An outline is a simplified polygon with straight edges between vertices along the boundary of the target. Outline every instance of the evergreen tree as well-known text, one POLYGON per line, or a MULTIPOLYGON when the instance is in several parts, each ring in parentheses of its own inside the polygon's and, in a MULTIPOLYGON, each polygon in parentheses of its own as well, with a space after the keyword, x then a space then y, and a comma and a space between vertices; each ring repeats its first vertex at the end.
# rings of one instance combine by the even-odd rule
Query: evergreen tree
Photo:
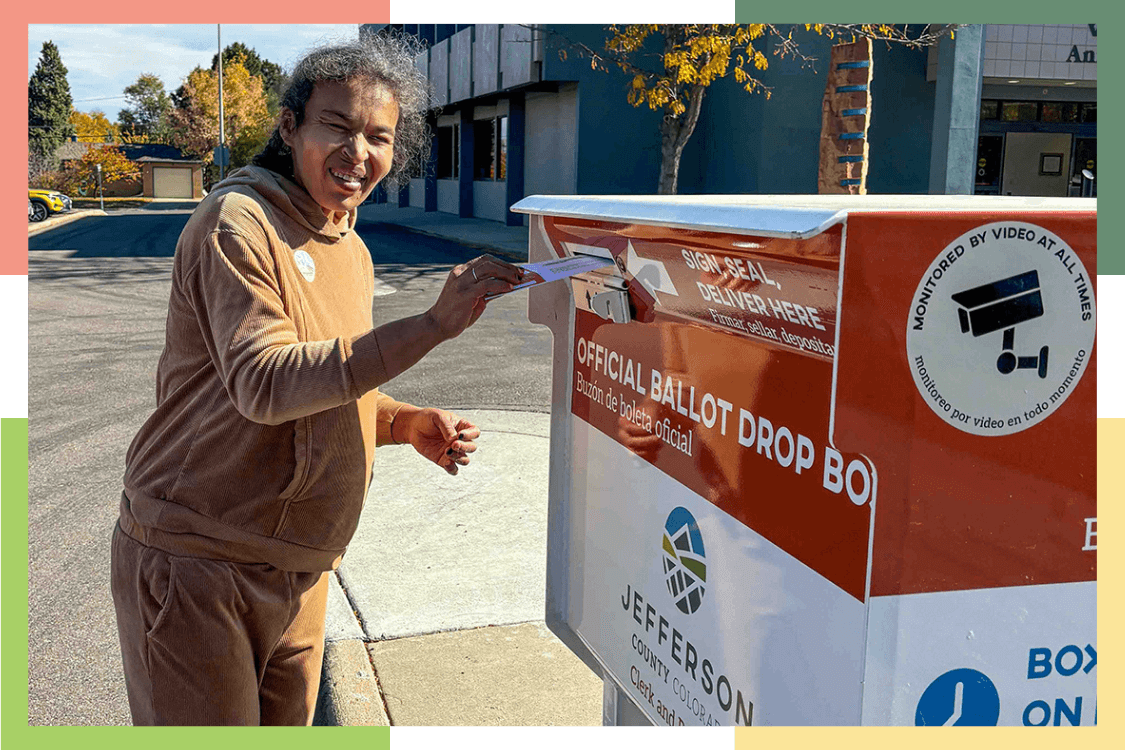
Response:
POLYGON ((73 104, 67 77, 67 70, 63 63, 57 46, 47 40, 43 45, 40 58, 28 84, 28 134, 29 152, 33 159, 52 169, 57 162, 56 151, 75 132, 70 119, 73 104))

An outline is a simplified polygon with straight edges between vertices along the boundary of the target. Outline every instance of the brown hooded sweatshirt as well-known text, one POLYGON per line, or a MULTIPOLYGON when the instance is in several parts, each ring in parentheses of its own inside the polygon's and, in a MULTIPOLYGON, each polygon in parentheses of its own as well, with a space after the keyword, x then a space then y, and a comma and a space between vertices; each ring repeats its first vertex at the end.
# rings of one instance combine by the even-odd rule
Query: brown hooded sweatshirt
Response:
POLYGON ((139 541, 174 554, 271 565, 289 571, 318 571, 335 568, 355 530, 368 486, 375 446, 391 442, 391 424, 402 404, 376 390, 388 378, 372 322, 374 272, 368 250, 355 231, 356 211, 335 224, 299 185, 266 169, 248 166, 233 173, 200 203, 181 235, 175 253, 165 346, 157 367, 156 408, 128 449, 120 520, 123 531, 139 541))

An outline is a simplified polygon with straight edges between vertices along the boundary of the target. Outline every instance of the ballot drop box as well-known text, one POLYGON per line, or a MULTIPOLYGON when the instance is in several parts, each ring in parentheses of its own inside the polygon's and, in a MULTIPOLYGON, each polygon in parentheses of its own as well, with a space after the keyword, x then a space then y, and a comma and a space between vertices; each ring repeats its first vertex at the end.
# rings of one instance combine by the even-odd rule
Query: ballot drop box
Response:
POLYGON ((547 592, 547 623, 605 682, 604 723, 674 725, 1092 725, 1096 723, 1096 204, 1094 200, 925 196, 531 197, 512 208, 530 216, 530 262, 584 255, 604 258, 604 267, 529 290, 529 317, 554 331, 547 592))

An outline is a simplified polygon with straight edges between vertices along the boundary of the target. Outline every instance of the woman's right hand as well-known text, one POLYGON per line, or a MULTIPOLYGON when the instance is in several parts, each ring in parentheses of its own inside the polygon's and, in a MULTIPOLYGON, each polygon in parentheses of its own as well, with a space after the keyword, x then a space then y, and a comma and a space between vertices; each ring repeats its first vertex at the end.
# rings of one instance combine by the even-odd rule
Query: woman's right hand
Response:
POLYGON ((482 255, 452 269, 437 300, 427 313, 446 339, 456 337, 475 322, 486 309, 486 296, 506 293, 521 282, 526 272, 520 267, 490 255, 482 255))

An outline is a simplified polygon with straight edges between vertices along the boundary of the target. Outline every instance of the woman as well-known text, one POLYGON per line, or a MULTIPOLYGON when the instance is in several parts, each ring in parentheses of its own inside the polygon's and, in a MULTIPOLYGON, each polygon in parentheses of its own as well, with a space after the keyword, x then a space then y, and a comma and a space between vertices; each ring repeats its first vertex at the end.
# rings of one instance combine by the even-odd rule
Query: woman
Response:
POLYGON ((429 144, 425 133, 426 81, 414 68, 415 48, 401 38, 379 38, 313 51, 295 68, 272 138, 252 166, 233 172, 198 206, 177 243, 164 350, 157 371, 157 407, 129 447, 120 515, 112 546, 112 585, 132 717, 136 724, 310 724, 319 684, 329 572, 337 566, 358 523, 376 444, 407 443, 452 474, 468 462, 480 430, 447 412, 399 403, 377 389, 438 345, 462 332, 484 312, 484 296, 507 291, 522 277, 520 268, 484 255, 452 270, 435 304, 424 314, 372 327, 373 269, 367 248, 355 233, 356 208, 383 178, 395 177, 429 144))

